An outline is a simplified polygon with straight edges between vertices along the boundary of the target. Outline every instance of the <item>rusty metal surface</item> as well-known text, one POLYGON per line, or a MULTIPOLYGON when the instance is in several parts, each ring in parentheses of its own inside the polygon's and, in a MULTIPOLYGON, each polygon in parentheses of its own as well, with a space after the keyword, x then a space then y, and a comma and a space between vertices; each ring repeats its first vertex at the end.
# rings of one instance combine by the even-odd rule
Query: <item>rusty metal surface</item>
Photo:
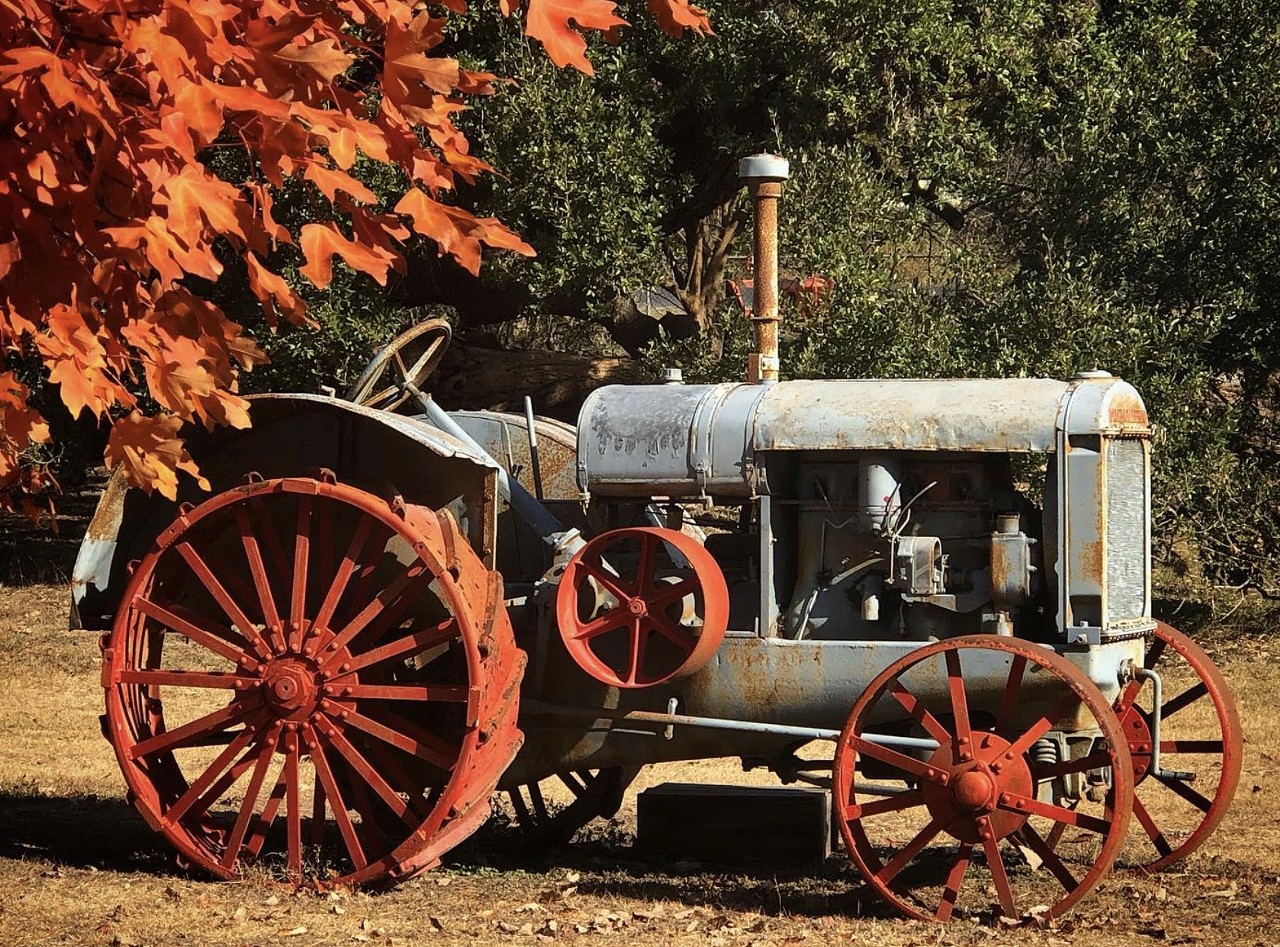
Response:
MULTIPOLYGON (((515 414, 490 411, 452 411, 449 415, 517 480, 530 492, 534 492, 535 486, 525 418, 515 414)), ((554 419, 535 418, 538 452, 538 465, 541 472, 543 498, 551 501, 566 500, 577 502, 579 493, 576 481, 576 432, 572 426, 554 419)))
POLYGON ((607 495, 747 495, 769 491, 757 474, 757 455, 771 451, 838 450, 995 452, 1002 453, 1054 452, 1061 434, 1145 436, 1150 433, 1141 399, 1131 385, 1108 376, 1071 379, 948 379, 791 381, 768 385, 691 385, 605 386, 585 401, 578 420, 578 483, 585 491, 607 495))
MULTIPOLYGON (((491 501, 486 503, 485 479, 495 475, 495 468, 458 439, 417 420, 355 405, 335 398, 305 394, 270 394, 249 396, 253 427, 248 430, 184 428, 188 449, 216 492, 238 484, 252 470, 268 478, 299 475, 320 467, 331 469, 344 481, 359 484, 377 492, 397 491, 406 501, 436 508, 453 507, 474 549, 493 548, 497 514, 491 501)), ((113 478, 99 503, 92 531, 78 561, 71 622, 89 630, 108 628, 124 584, 127 561, 144 556, 152 540, 173 518, 176 505, 160 496, 126 489, 122 481, 113 478)), ((199 503, 209 496, 188 479, 181 485, 178 501, 199 503)))
POLYGON ((755 418, 753 439, 756 450, 864 449, 1032 452, 1053 450, 1060 405, 1071 383, 1047 379, 943 379, 935 380, 849 380, 785 382, 774 387, 761 402, 755 418))

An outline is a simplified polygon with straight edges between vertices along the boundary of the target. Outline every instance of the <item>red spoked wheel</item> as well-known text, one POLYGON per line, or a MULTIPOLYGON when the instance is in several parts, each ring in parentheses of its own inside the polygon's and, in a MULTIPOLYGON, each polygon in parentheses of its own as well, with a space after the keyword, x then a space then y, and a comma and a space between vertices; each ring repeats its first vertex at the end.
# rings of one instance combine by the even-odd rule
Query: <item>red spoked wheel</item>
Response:
POLYGON ((1063 914, 1094 888, 1111 867, 1126 835, 1132 798, 1131 760, 1118 720, 1102 693, 1073 665, 1049 649, 1014 639, 977 635, 929 644, 898 660, 877 677, 855 703, 836 749, 834 787, 840 829, 849 854, 868 884, 903 913, 914 918, 948 920, 958 911, 976 915, 990 910, 993 891, 1000 914, 1013 918, 1036 905, 1044 918, 1063 914), (1113 790, 1097 814, 1044 801, 1040 787, 1068 773, 1113 768, 1113 790), (862 735, 895 720, 909 721, 916 735, 937 741, 936 750, 919 750, 916 755, 866 740, 862 735), (1062 822, 1091 836, 1096 843, 1077 865, 1054 853, 1045 836, 1062 822), (1074 756, 1063 762, 1036 762, 1035 748, 1054 730, 1080 735, 1074 756), (1033 872, 1026 863, 1028 852, 1049 871, 1033 872), (906 790, 893 789, 885 780, 905 782, 906 790))
POLYGON ((483 567, 448 513, 388 502, 326 476, 251 482, 182 511, 135 569, 103 651, 107 730, 137 809, 192 864, 229 879, 253 863, 282 869, 292 878, 350 885, 399 878, 433 866, 444 852, 478 828, 489 813, 488 797, 521 743, 515 719, 524 655, 516 649, 498 578, 483 567))
POLYGON ((589 541, 568 563, 557 591, 557 615, 561 634, 568 651, 581 668, 601 682, 624 688, 647 687, 694 673, 706 665, 721 643, 728 623, 728 588, 719 566, 699 542, 677 531, 654 527, 633 527, 606 532, 589 541))
POLYGON ((1160 754, 1161 774, 1151 772, 1153 690, 1150 682, 1137 678, 1124 689, 1115 706, 1130 746, 1136 784, 1134 815, 1145 841, 1139 863, 1149 871, 1161 871, 1186 857, 1206 840, 1227 812, 1239 780, 1243 751, 1243 735, 1236 707, 1227 683, 1208 655, 1192 639, 1165 623, 1159 622, 1144 659, 1145 668, 1159 672, 1165 692, 1162 699, 1160 754), (1191 780, 1166 774, 1172 771, 1190 774, 1191 780))

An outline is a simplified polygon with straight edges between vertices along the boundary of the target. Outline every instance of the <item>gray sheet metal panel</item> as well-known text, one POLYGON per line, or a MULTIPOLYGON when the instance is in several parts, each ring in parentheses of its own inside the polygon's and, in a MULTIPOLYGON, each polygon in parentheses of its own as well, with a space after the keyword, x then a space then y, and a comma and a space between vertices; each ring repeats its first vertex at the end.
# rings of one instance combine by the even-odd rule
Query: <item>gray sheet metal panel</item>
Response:
POLYGON ((755 420, 754 445, 756 450, 864 449, 952 451, 1038 452, 1053 450, 1059 410, 1070 383, 1049 379, 913 379, 909 380, 845 380, 784 382, 772 387, 761 402, 755 420))
POLYGON ((750 427, 756 404, 769 388, 742 384, 698 385, 606 386, 590 394, 580 411, 578 430, 578 483, 584 491, 626 496, 750 495, 753 470, 750 427))
POLYGON ((607 386, 592 393, 581 409, 578 440, 578 484, 587 492, 621 496, 749 495, 768 490, 756 475, 756 454, 769 451, 836 450, 891 450, 1021 453, 1055 451, 1059 433, 1144 435, 1150 430, 1142 400, 1131 386, 1104 373, 1087 373, 1067 381, 1039 379, 816 380, 769 384, 607 386))

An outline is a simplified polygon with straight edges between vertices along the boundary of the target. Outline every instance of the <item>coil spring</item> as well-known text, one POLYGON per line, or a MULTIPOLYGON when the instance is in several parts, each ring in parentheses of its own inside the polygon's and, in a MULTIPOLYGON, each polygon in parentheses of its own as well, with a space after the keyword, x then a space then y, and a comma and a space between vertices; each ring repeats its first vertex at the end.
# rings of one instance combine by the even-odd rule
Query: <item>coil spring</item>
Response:
POLYGON ((1047 738, 1041 738, 1032 745, 1030 752, 1031 759, 1034 763, 1044 765, 1051 765, 1059 762, 1059 746, 1057 742, 1047 738))

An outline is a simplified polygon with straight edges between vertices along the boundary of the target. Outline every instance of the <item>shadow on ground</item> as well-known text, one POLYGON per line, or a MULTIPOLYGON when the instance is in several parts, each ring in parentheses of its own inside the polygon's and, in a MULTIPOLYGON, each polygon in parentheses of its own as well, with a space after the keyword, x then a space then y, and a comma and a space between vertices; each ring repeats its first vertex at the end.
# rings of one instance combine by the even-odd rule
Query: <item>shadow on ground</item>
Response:
POLYGON ((575 844, 535 853, 521 848, 508 832, 490 827, 454 851, 445 864, 462 871, 485 870, 538 872, 561 876, 572 871, 582 877, 575 883, 579 893, 595 897, 706 905, 728 912, 819 917, 835 914, 871 918, 897 917, 883 900, 865 887, 852 865, 842 856, 834 856, 821 865, 803 862, 780 862, 775 856, 691 861, 644 855, 635 848, 633 835, 607 826, 587 828, 575 844))
POLYGON ((0 791, 0 856, 21 860, 47 860, 57 865, 119 871, 138 871, 161 875, 179 873, 173 852, 143 821, 134 809, 121 800, 89 795, 70 797, 25 794, 0 791))

